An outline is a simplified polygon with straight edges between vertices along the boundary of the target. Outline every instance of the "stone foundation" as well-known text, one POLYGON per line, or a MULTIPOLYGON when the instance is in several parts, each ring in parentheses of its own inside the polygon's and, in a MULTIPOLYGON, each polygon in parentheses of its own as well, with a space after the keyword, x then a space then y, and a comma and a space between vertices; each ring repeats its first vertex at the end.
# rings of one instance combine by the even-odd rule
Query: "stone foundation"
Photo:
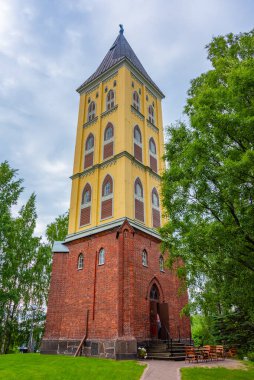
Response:
MULTIPOLYGON (((119 360, 130 359, 137 359, 137 341, 133 338, 125 339, 117 338, 119 339, 105 340, 101 339, 95 340, 87 340, 82 350, 82 355, 89 357, 95 357, 115 359, 119 360)), ((70 355, 74 355, 80 342, 81 341, 75 340, 47 340, 43 339, 41 347, 41 354, 55 354, 70 355)))

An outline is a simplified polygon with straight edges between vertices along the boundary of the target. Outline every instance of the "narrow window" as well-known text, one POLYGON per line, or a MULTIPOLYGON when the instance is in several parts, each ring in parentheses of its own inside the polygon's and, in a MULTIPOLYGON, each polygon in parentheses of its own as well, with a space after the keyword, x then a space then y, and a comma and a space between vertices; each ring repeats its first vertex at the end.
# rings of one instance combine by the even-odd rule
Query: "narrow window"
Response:
POLYGON ((161 224, 160 219, 160 209, 158 192, 157 192, 156 188, 153 188, 152 193, 152 224, 154 228, 156 228, 160 227, 161 224))
POLYGON ((151 123, 155 125, 154 109, 152 105, 151 104, 148 108, 148 119, 151 123))
POLYGON ((98 264, 101 265, 105 264, 105 252, 103 248, 101 248, 99 252, 98 260, 98 264))
POLYGON ((85 169, 93 165, 94 149, 94 136, 91 134, 90 133, 86 141, 85 148, 84 166, 84 170, 85 169))
POLYGON ((115 94, 113 90, 112 89, 107 93, 106 98, 106 110, 108 110, 112 109, 115 105, 115 94))
POLYGON ((132 103, 133 107, 139 111, 140 111, 140 99, 138 94, 137 91, 134 91, 133 94, 133 101, 132 103))
POLYGON ((147 267, 148 265, 148 256, 146 250, 143 250, 142 255, 142 265, 147 267))
POLYGON ((82 253, 80 253, 78 257, 78 270, 79 270, 83 269, 84 265, 84 257, 82 253))
POLYGON ((134 185, 134 195, 135 213, 135 219, 140 220, 138 221, 144 222, 144 208, 143 189, 142 184, 139 178, 137 178, 134 185))
POLYGON ((113 181, 111 176, 109 175, 107 175, 104 180, 103 182, 102 189, 101 211, 101 219, 105 219, 113 216, 113 181))
POLYGON ((108 123, 104 133, 104 137, 103 152, 103 159, 113 156, 114 144, 114 129, 112 124, 110 123, 108 123))
POLYGON ((159 261, 160 271, 163 272, 164 272, 164 260, 163 256, 160 256, 159 261))
POLYGON ((90 184, 87 183, 84 188, 82 194, 81 204, 80 221, 80 226, 84 226, 88 224, 90 224, 91 210, 91 188, 90 184))
POLYGON ((142 162, 142 139, 141 132, 138 125, 137 124, 134 128, 134 157, 141 162, 142 162))
POLYGON ((87 120, 90 121, 94 119, 95 118, 96 110, 95 102, 93 101, 89 104, 88 111, 88 116, 87 120))
POLYGON ((157 173, 157 161, 156 146, 153 138, 151 137, 149 141, 149 150, 150 162, 150 166, 153 171, 157 173))

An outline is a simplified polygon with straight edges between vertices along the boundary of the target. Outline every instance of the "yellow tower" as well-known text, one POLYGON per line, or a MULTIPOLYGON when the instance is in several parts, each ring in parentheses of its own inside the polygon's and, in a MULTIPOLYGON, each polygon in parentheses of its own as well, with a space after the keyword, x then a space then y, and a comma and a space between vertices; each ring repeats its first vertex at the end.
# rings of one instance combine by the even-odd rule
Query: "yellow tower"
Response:
POLYGON ((122 224, 126 217, 131 225, 137 225, 144 230, 157 235, 156 228, 161 225, 160 178, 163 168, 163 132, 161 102, 164 95, 148 75, 124 36, 122 25, 120 33, 98 68, 77 90, 80 95, 80 100, 78 121, 71 195, 69 229, 66 241, 72 240, 74 236, 80 236, 87 235, 88 231, 105 229, 122 224))

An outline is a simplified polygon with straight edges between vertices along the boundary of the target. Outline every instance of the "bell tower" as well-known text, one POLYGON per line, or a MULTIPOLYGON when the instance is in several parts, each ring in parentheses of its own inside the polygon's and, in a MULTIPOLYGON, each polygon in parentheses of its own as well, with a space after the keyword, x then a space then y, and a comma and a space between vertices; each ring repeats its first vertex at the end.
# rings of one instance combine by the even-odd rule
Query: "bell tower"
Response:
POLYGON ((128 220, 153 233, 158 234, 153 229, 161 226, 161 210, 159 198, 160 188, 160 175, 163 169, 163 131, 161 105, 161 100, 164 96, 149 76, 125 38, 121 26, 120 33, 95 73, 84 82, 77 90, 80 95, 80 101, 72 184, 72 190, 70 206, 70 216, 68 240, 87 233, 91 229, 105 229, 113 225, 121 225, 124 219, 128 220))
POLYGON ((162 158, 164 145, 161 103, 164 95, 148 74, 125 38, 122 25, 120 25, 120 33, 97 69, 77 90, 80 95, 80 100, 72 180, 69 226, 68 234, 64 242, 55 242, 53 249, 53 265, 45 333, 42 346, 42 352, 61 353, 73 353, 83 337, 85 355, 119 358, 134 358, 137 352, 137 343, 158 338, 159 331, 156 326, 156 318, 159 314, 162 326, 160 334, 176 337, 188 338, 190 333, 189 319, 178 316, 181 309, 187 301, 187 293, 179 297, 178 290, 179 283, 175 274, 164 267, 164 258, 160 252, 160 236, 157 229, 163 222, 160 198, 160 183, 164 165, 162 158))

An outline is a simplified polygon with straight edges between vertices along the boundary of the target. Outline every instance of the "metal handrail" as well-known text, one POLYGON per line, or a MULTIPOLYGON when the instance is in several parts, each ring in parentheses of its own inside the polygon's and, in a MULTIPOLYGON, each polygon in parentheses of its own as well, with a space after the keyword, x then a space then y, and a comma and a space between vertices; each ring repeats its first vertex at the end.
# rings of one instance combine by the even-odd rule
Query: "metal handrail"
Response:
POLYGON ((166 332, 167 338, 167 342, 168 350, 170 347, 170 352, 172 355, 173 348, 172 344, 173 342, 171 336, 170 338, 170 334, 167 328, 163 323, 162 325, 164 328, 166 332))

